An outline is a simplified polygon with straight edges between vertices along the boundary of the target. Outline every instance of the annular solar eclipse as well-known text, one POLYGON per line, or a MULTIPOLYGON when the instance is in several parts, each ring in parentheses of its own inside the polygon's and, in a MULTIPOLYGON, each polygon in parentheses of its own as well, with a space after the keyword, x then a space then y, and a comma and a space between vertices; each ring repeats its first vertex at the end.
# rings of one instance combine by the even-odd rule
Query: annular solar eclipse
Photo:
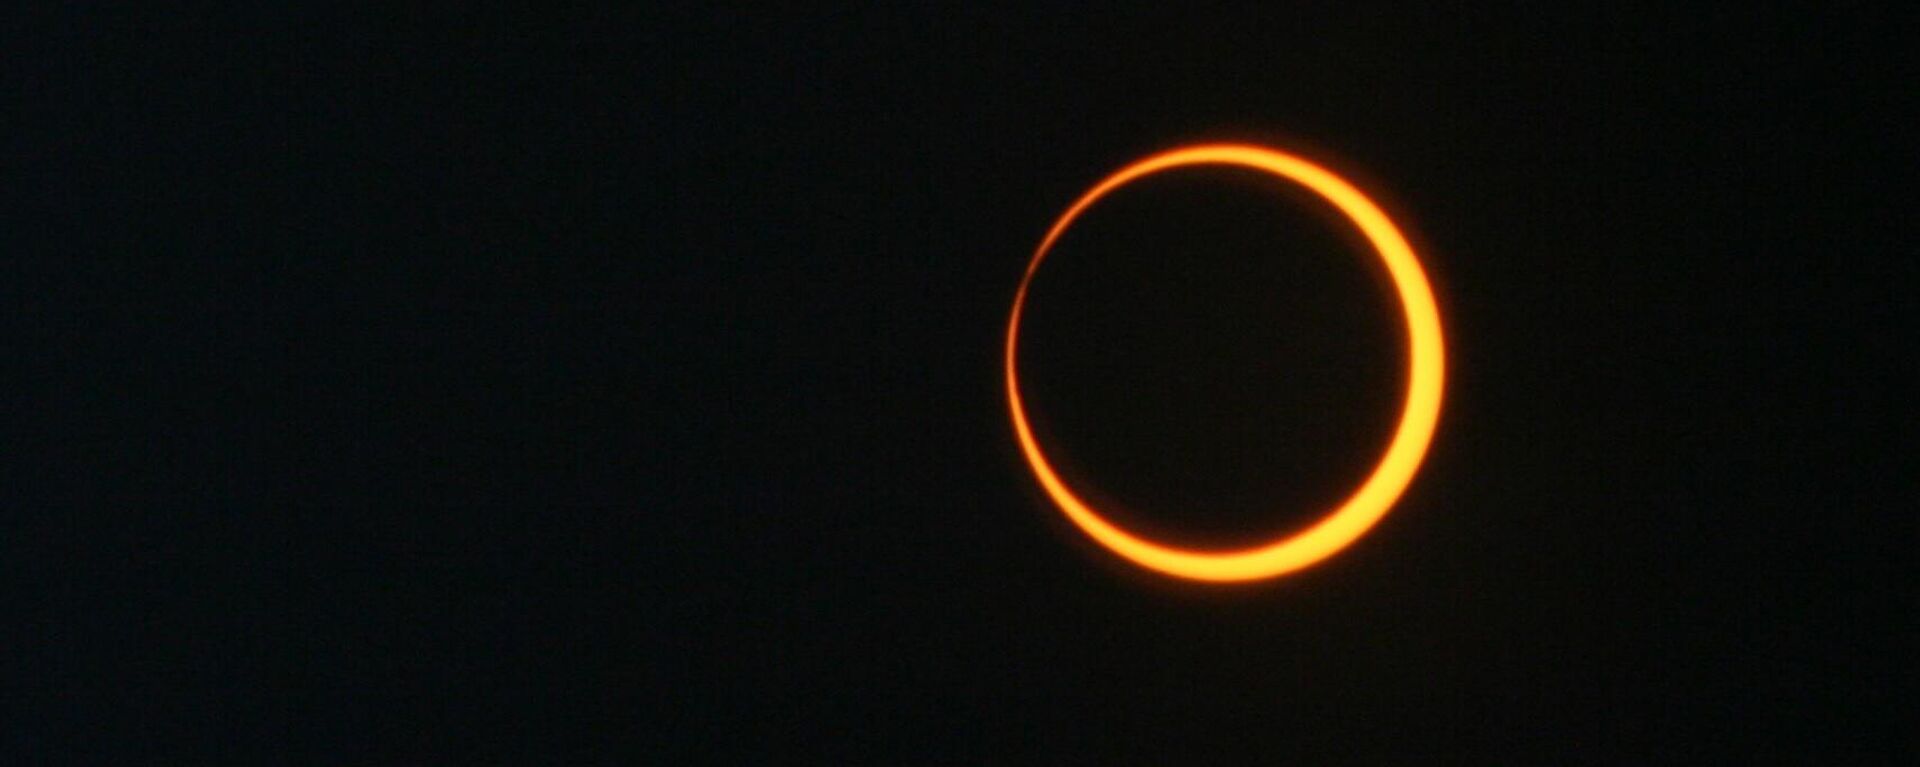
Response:
POLYGON ((1004 364, 1008 401, 1019 444, 1040 484, 1068 519, 1095 542, 1137 565, 1172 576, 1210 582, 1250 581, 1275 577, 1304 568, 1337 553, 1371 529, 1394 505, 1417 471, 1432 438, 1440 411, 1445 372, 1445 350, 1436 302, 1421 263, 1399 228, 1376 204, 1351 183, 1327 169, 1292 154, 1261 146, 1238 144, 1205 144, 1172 149, 1137 160, 1106 177, 1074 201, 1050 228, 1034 252, 1016 293, 1007 330, 1004 364), (1329 201, 1359 229, 1388 269, 1406 322, 1408 375, 1404 407, 1392 440, 1370 476, 1341 503, 1302 532, 1246 548, 1223 550, 1196 550, 1163 544, 1122 529, 1085 501, 1058 476, 1032 433, 1020 394, 1016 352, 1023 309, 1031 283, 1053 245, 1081 214, 1106 196, 1129 183, 1158 172, 1196 166, 1232 166, 1264 172, 1304 187, 1329 201))

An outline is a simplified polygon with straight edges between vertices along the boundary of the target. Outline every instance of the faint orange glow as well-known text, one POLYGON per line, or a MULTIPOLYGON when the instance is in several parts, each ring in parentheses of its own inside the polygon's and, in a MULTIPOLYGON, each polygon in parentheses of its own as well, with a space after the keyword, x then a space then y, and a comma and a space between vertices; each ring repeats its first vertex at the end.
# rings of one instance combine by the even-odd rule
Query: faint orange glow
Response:
POLYGON ((1110 175, 1076 200, 1052 226, 1034 253, 1016 294, 1006 338, 1005 371, 1009 404, 1020 445, 1041 484, 1069 519, 1097 542, 1132 562, 1170 575, 1204 581, 1244 581, 1274 577, 1314 564, 1346 547, 1377 523, 1389 510, 1414 476, 1434 433, 1440 407, 1444 375, 1444 345, 1434 295, 1419 261, 1399 229, 1379 207, 1350 183, 1318 165, 1280 151, 1252 145, 1211 144, 1174 149, 1139 160, 1110 175), (1156 172, 1196 165, 1233 165, 1263 171, 1304 186, 1330 201, 1358 226, 1386 264, 1397 290, 1406 320, 1410 373, 1404 409, 1392 442, 1372 474, 1349 498, 1310 528, 1291 536, 1243 550, 1205 551, 1173 547, 1142 538, 1115 526, 1076 495, 1056 474, 1034 438, 1022 405, 1016 370, 1018 332, 1029 285, 1050 248, 1075 219, 1098 200, 1127 183, 1156 172))

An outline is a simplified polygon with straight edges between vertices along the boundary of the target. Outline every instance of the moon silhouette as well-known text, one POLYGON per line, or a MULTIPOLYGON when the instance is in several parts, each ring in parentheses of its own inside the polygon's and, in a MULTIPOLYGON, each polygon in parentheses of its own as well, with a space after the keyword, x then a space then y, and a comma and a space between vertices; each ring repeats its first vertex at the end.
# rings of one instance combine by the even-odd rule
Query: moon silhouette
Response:
POLYGON ((1433 436, 1441 405, 1446 355, 1438 311, 1429 281, 1415 253, 1391 218, 1349 181, 1305 159, 1267 147, 1236 144, 1204 144, 1171 149, 1133 162, 1108 176, 1078 198, 1052 226, 1035 251, 1016 292, 1007 331, 1004 365, 1008 400, 1019 444, 1040 484, 1069 520, 1097 543, 1137 565, 1172 576, 1208 582, 1252 581, 1280 576, 1317 563, 1353 543, 1387 514, 1415 475, 1433 436), (1209 165, 1236 166, 1266 172, 1305 187, 1332 203, 1357 226, 1386 265, 1398 294, 1407 327, 1409 375, 1404 407, 1394 437, 1371 475, 1342 503, 1302 532, 1248 548, 1211 551, 1174 547, 1122 530, 1073 492, 1058 476, 1034 437, 1022 403, 1016 366, 1020 322, 1029 287, 1050 248, 1081 214, 1105 196, 1136 179, 1175 168, 1209 165))

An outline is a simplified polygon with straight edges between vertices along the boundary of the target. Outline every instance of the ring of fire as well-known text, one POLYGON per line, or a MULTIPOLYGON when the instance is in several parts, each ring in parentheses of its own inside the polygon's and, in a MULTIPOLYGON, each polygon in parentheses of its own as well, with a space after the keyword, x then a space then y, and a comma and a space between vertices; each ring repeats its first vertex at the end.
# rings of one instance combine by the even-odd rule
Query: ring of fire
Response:
POLYGON ((1177 577, 1216 582, 1258 580, 1305 568, 1345 548, 1386 515, 1414 476, 1432 438, 1440 408, 1444 374, 1444 346, 1436 302, 1422 266, 1400 230, 1380 208, 1348 181, 1317 165, 1281 151, 1253 145, 1213 144, 1178 148, 1143 158, 1113 173, 1077 199, 1053 225, 1036 249, 1016 293, 1007 332, 1004 367, 1009 405, 1019 444, 1041 485, 1074 525, 1100 544, 1138 565, 1177 577), (1388 268, 1404 311, 1408 337, 1409 374, 1404 408, 1392 441, 1371 475, 1343 503, 1303 532, 1249 548, 1220 551, 1191 550, 1163 544, 1123 531, 1079 498, 1057 475, 1034 438, 1021 402, 1016 367, 1018 332, 1028 289, 1047 252, 1078 216, 1103 197, 1130 182, 1160 171, 1199 165, 1231 165, 1258 170, 1304 186, 1331 202, 1359 228, 1388 268))

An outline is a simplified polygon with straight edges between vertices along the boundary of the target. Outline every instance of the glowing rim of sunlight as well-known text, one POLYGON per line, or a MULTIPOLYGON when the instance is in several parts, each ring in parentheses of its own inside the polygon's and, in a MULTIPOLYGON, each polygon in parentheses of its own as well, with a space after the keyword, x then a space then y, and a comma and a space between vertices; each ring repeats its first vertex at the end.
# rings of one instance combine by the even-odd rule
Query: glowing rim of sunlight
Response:
POLYGON ((1445 356, 1440 320, 1430 284, 1410 245, 1391 219, 1354 185, 1316 164, 1283 152, 1255 145, 1205 144, 1173 149, 1141 159, 1108 176, 1074 202, 1049 230, 1032 257, 1015 297, 1006 338, 1005 371, 1008 399, 1019 443, 1040 483, 1068 518, 1095 541, 1138 565, 1178 577, 1214 582, 1245 581, 1274 577, 1312 565, 1351 544, 1385 516, 1414 476, 1434 433, 1441 404, 1445 356), (1218 551, 1186 550, 1136 536, 1114 525, 1072 492, 1054 471, 1035 440, 1022 405, 1016 372, 1016 350, 1019 327, 1028 288, 1048 250, 1079 215, 1107 194, 1132 181, 1154 173, 1180 167, 1211 164, 1239 166, 1263 171, 1302 185, 1330 201, 1357 225, 1384 261, 1395 284, 1406 318, 1410 372, 1404 410, 1392 442, 1374 471, 1351 497, 1310 528, 1290 536, 1249 548, 1218 551))

